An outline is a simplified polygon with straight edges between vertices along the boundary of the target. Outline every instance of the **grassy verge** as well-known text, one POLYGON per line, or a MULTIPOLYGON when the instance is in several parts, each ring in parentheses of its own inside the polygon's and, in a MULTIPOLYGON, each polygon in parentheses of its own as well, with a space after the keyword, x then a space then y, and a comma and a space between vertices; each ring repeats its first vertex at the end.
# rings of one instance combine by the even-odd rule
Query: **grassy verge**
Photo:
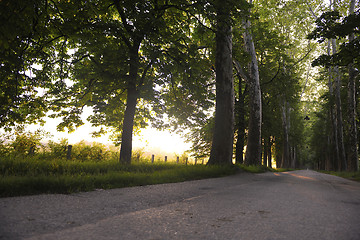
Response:
POLYGON ((283 168, 276 168, 278 169, 271 168, 264 166, 259 166, 253 165, 247 166, 242 164, 238 164, 237 166, 244 171, 252 173, 264 173, 269 171, 272 172, 281 172, 292 171, 295 169, 283 168))
POLYGON ((351 180, 358 181, 360 182, 360 171, 356 172, 343 172, 327 171, 319 171, 319 172, 333 175, 337 176, 351 180))
POLYGON ((62 160, 56 160, 46 161, 36 158, 14 159, 8 158, 6 159, 0 159, 0 197, 4 197, 28 195, 47 193, 72 193, 82 191, 91 191, 95 189, 106 189, 146 185, 165 183, 178 182, 208 178, 219 177, 234 174, 238 168, 228 166, 213 166, 209 167, 202 165, 193 165, 161 164, 141 163, 129 165, 122 165, 115 161, 93 162, 78 162, 62 160))

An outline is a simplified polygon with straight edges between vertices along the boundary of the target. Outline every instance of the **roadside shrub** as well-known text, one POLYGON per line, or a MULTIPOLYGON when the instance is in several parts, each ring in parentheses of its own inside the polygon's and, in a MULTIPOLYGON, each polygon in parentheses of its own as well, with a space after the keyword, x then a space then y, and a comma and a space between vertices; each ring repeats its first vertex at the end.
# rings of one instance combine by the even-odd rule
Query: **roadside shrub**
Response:
POLYGON ((48 146, 50 150, 51 155, 52 155, 58 158, 65 158, 67 153, 68 141, 67 139, 61 139, 59 143, 55 142, 50 140, 48 143, 48 146))
POLYGON ((86 141, 81 141, 81 142, 74 144, 72 148, 72 157, 74 160, 85 161, 95 161, 97 162, 105 160, 109 160, 112 154, 110 151, 104 144, 95 142, 91 144, 84 142, 86 141))
POLYGON ((50 134, 42 129, 39 129, 34 132, 28 131, 27 132, 23 126, 18 126, 11 132, 7 133, 2 136, 2 149, 0 153, 13 153, 17 155, 23 155, 21 156, 29 155, 33 155, 41 149, 45 148, 41 141, 45 137, 51 136, 50 134))
POLYGON ((7 144, 4 138, 1 138, 0 141, 0 155, 8 155, 11 151, 9 144, 7 144))

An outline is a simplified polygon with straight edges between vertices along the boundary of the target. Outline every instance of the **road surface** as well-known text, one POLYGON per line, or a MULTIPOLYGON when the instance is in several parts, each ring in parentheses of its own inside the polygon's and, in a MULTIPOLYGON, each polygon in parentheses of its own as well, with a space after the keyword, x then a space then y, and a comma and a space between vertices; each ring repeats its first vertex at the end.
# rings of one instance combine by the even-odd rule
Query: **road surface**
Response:
POLYGON ((123 240, 132 239, 140 240, 145 239, 153 240, 158 239, 233 239, 256 240, 295 239, 360 240, 360 183, 307 170, 293 172, 256 174, 242 173, 228 177, 178 183, 108 190, 99 190, 91 192, 66 195, 57 194, 7 198, 0 199, 0 239, 119 239, 123 240))

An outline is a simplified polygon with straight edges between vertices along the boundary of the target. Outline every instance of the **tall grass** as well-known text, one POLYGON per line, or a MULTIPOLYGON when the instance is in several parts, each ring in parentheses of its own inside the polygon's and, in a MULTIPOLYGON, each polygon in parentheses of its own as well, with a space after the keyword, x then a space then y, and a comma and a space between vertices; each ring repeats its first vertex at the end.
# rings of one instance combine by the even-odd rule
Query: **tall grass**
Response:
POLYGON ((337 176, 351 180, 358 181, 360 182, 360 171, 354 172, 344 172, 328 171, 318 171, 320 172, 333 175, 336 176, 337 176))
POLYGON ((131 165, 121 165, 117 160, 101 161, 74 161, 54 158, 50 160, 37 155, 30 157, 17 157, 12 154, 7 156, 2 156, 0 160, 0 196, 5 197, 36 194, 47 193, 72 193, 82 191, 90 191, 96 189, 106 189, 154 184, 174 182, 224 176, 235 173, 236 169, 234 167, 226 166, 207 167, 203 165, 184 165, 169 163, 155 163, 153 164, 146 162, 135 163, 131 165))

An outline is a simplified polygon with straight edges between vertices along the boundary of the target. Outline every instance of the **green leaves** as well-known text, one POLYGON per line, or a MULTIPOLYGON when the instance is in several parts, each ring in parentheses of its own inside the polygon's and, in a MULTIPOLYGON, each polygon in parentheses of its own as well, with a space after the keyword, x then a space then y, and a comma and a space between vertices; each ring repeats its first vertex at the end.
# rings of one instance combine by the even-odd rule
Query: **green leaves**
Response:
MULTIPOLYGON (((358 12, 342 18, 337 11, 323 13, 316 21, 317 26, 313 32, 308 35, 308 39, 318 40, 319 43, 323 42, 327 39, 339 39, 344 38, 352 34, 358 35, 360 26, 360 13, 358 12)), ((360 56, 360 43, 358 38, 353 39, 355 40, 341 44, 339 51, 335 54, 331 56, 323 55, 319 57, 313 62, 313 66, 319 66, 321 65, 327 67, 336 65, 345 66, 354 61, 359 62, 360 56)))

